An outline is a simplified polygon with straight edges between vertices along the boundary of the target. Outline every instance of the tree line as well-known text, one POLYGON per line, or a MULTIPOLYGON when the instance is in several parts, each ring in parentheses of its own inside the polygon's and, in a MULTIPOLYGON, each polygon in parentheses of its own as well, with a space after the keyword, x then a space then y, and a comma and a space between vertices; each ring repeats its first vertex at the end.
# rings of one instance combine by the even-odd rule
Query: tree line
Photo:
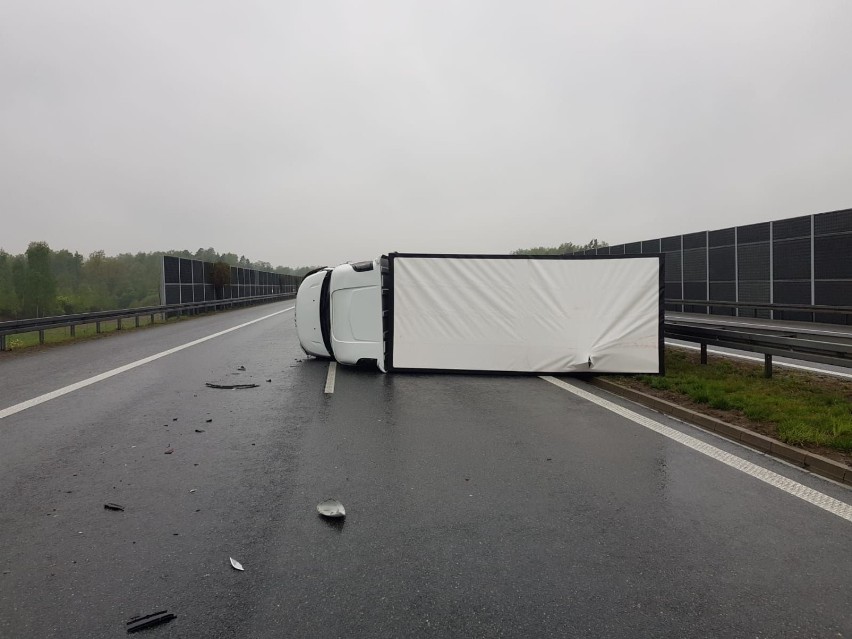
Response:
MULTIPOLYGON (((159 291, 163 254, 284 274, 302 275, 315 267, 307 266, 294 268, 281 266, 273 267, 269 262, 252 260, 232 253, 217 253, 214 248, 199 248, 194 254, 187 250, 180 250, 107 256, 103 250, 92 252, 88 257, 62 249, 54 252, 46 242, 31 242, 24 254, 12 255, 0 249, 0 321, 7 320, 160 305, 159 291)), ((516 255, 558 255, 607 246, 606 242, 594 239, 583 245, 567 242, 555 247, 536 247, 511 251, 516 255)))
POLYGON ((301 275, 313 268, 309 266, 293 268, 280 266, 274 267, 268 262, 251 260, 233 253, 218 253, 212 248, 199 248, 195 253, 185 250, 131 254, 125 253, 108 257, 103 250, 91 253, 88 257, 63 249, 54 252, 46 242, 31 242, 24 254, 12 255, 0 249, 0 320, 17 319, 160 305, 159 293, 162 274, 162 258, 163 254, 284 274, 301 275))
POLYGON ((525 249, 517 249, 511 252, 514 255, 565 255, 585 250, 609 246, 608 242, 593 239, 582 245, 569 242, 563 243, 556 247, 537 247, 525 249))

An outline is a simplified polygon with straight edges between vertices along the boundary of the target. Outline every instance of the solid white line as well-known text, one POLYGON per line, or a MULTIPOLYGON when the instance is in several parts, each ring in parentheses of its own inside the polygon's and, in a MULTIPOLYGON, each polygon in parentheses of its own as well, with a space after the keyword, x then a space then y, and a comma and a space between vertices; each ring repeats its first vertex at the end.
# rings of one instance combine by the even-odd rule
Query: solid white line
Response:
POLYGON ((803 500, 846 520, 852 522, 852 506, 767 469, 747 461, 704 442, 579 388, 562 380, 549 376, 541 376, 542 379, 645 427, 675 441, 803 500))
POLYGON ((326 383, 324 391, 327 394, 331 394, 334 392, 334 388, 336 375, 336 362, 332 361, 329 364, 326 383))
POLYGON ((207 336, 108 371, 95 376, 28 400, 0 410, 0 419, 7 417, 101 381, 177 352, 275 316, 291 310, 296 307, 290 307, 285 309, 207 336))
MULTIPOLYGON (((777 361, 773 360, 773 365, 788 368, 796 369, 849 379, 852 379, 852 374, 831 370, 821 369, 813 367, 777 361)), ((750 356, 741 354, 716 350, 707 348, 709 353, 763 363, 764 359, 761 357, 750 356)), ((671 343, 667 339, 666 344, 677 348, 681 348, 691 350, 700 350, 700 346, 695 346, 671 343)))

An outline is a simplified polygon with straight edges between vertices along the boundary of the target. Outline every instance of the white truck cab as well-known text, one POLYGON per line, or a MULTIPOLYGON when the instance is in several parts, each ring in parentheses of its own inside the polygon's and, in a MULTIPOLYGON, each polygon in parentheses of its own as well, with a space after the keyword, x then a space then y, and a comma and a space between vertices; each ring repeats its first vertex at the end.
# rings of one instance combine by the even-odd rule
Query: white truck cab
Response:
POLYGON ((326 267, 306 275, 299 288, 296 300, 296 318, 297 332, 301 346, 306 353, 320 357, 332 357, 342 364, 355 364, 373 361, 384 371, 384 352, 381 293, 381 258, 371 261, 343 264, 336 267, 326 267))
POLYGON ((311 355, 333 358, 343 364, 375 363, 381 371, 439 371, 544 374, 587 372, 658 374, 664 373, 664 255, 543 256, 389 253, 375 260, 321 268, 305 276, 296 297, 297 332, 303 349, 311 355))

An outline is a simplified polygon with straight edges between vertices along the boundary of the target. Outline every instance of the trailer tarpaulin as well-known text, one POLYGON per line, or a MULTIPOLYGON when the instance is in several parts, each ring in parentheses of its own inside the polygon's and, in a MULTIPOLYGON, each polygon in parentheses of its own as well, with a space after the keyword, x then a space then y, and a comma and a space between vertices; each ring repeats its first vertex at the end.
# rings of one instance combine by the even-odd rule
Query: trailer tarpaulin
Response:
POLYGON ((429 370, 466 370, 549 373, 570 372, 655 373, 663 371, 662 342, 663 308, 662 304, 663 256, 611 256, 546 258, 530 256, 472 256, 391 254, 390 347, 386 353, 388 369, 429 370))

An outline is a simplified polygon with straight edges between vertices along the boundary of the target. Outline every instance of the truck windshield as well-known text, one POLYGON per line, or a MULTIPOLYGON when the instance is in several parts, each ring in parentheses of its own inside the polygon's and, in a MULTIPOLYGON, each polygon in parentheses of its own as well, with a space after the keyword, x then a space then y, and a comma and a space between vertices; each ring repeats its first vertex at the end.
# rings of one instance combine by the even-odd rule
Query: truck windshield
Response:
POLYGON ((320 326, 322 338, 326 349, 332 358, 334 354, 331 341, 330 286, 332 271, 328 269, 321 285, 319 312, 320 312, 320 326))

